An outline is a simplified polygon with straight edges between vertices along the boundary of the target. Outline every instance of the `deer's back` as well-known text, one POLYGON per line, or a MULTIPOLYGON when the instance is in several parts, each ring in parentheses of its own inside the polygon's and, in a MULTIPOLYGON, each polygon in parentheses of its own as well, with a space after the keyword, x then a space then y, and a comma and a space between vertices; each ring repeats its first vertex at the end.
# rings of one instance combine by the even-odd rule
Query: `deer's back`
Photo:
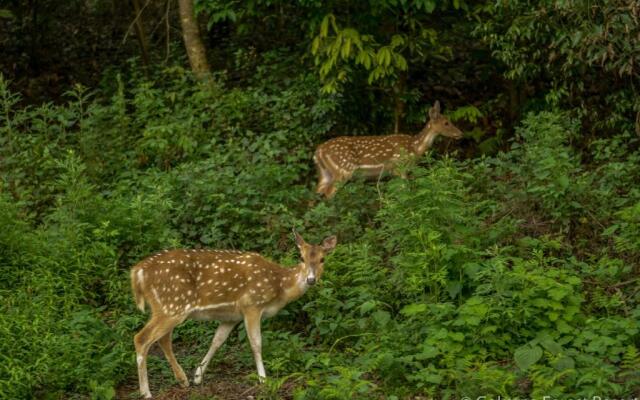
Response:
POLYGON ((168 315, 185 315, 196 318, 205 319, 240 320, 242 316, 242 307, 261 302, 270 302, 280 294, 282 268, 256 253, 221 250, 170 250, 146 258, 134 267, 134 272, 143 291, 145 299, 151 307, 153 312, 168 315))
POLYGON ((413 138, 409 135, 399 134, 394 135, 372 136, 343 136, 332 139, 319 146, 318 151, 325 157, 330 157, 332 162, 341 167, 356 168, 368 165, 376 165, 387 162, 391 159, 399 157, 404 153, 411 152, 413 138))

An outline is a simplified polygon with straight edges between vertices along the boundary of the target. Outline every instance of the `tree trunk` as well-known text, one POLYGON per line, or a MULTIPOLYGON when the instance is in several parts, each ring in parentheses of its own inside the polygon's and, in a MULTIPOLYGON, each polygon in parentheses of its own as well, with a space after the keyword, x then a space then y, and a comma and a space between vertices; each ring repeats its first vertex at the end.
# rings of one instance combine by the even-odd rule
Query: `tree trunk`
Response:
POLYGON ((398 81, 394 84, 393 88, 394 102, 394 133, 398 134, 400 130, 400 122, 403 116, 404 116, 405 104, 403 97, 404 94, 407 76, 406 72, 401 72, 398 81))
POLYGON ((511 79, 508 79, 506 83, 508 92, 509 103, 508 110, 508 119, 505 125, 507 132, 512 133, 514 129, 516 122, 519 116, 520 104, 520 92, 518 82, 511 79))
POLYGON ((149 65, 149 60, 148 43, 145 31, 142 23, 141 8, 138 0, 133 0, 135 24, 136 32, 140 46, 144 65, 147 66, 149 65))
POLYGON ((200 37, 199 29, 193 6, 193 0, 178 0, 179 12, 185 46, 192 71, 200 79, 206 78, 210 73, 210 68, 207 61, 205 48, 200 37))

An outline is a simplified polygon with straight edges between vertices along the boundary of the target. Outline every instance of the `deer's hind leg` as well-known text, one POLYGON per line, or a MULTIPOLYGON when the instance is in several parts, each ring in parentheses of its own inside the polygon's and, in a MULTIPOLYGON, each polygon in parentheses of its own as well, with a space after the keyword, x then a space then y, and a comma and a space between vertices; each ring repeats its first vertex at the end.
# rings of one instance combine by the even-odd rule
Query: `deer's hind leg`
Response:
POLYGON ((330 192, 335 192, 334 183, 335 175, 322 159, 322 153, 318 152, 314 157, 319 176, 319 180, 316 189, 316 193, 330 197, 328 194, 330 192))
POLYGON ((169 363, 176 378, 180 383, 184 387, 188 387, 189 383, 188 379, 182 368, 177 361, 173 352, 172 345, 172 330, 159 339, 158 342, 164 353, 169 363))
MULTIPOLYGON (((330 155, 321 156, 318 153, 315 158, 320 174, 320 180, 317 187, 316 192, 323 195, 328 199, 334 196, 337 190, 336 185, 339 182, 343 182, 349 180, 352 176, 356 167, 347 161, 346 165, 342 166, 332 159, 330 155)), ((345 160, 342 160, 344 165, 345 160)))
POLYGON ((136 358, 138 371, 140 394, 147 399, 152 397, 149 387, 147 369, 147 357, 149 349, 151 345, 170 332, 173 328, 184 320, 184 317, 175 317, 164 316, 160 317, 152 317, 148 322, 134 337, 134 343, 136 351, 136 358))
POLYGON ((318 183, 316 187, 316 193, 321 194, 326 194, 327 189, 333 185, 333 178, 330 172, 326 169, 319 167, 318 170, 320 175, 318 183))

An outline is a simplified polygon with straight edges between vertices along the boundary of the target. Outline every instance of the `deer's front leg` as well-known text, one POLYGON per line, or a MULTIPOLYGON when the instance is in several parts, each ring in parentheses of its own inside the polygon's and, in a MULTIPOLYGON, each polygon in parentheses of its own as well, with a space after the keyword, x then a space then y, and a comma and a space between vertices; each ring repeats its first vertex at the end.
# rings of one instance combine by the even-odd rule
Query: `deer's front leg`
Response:
POLYGON ((333 179, 330 184, 326 186, 324 193, 327 200, 333 197, 337 191, 336 183, 337 184, 343 183, 351 179, 356 170, 352 165, 348 168, 339 169, 337 172, 333 172, 333 179))
POLYGON ((324 193, 326 199, 328 199, 332 198, 335 194, 337 190, 334 184, 331 185, 326 187, 324 193))
POLYGON ((408 178, 407 171, 404 169, 400 170, 397 168, 393 168, 391 172, 392 172, 392 174, 403 179, 407 179, 408 178))
POLYGON ((403 153, 395 154, 388 168, 392 174, 399 177, 403 179, 407 179, 410 168, 416 165, 417 159, 415 156, 407 155, 403 153))
POLYGON ((206 355, 202 361, 196 369, 194 380, 194 384, 200 384, 202 381, 203 375, 210 361, 216 352, 222 345, 226 340, 233 329, 237 324, 237 322, 221 322, 216 331, 209 350, 206 355))
POLYGON ((261 350, 262 347, 261 342, 261 311, 256 309, 251 309, 244 312, 244 320, 245 326, 254 357, 260 382, 264 382, 266 375, 262 359, 261 350))

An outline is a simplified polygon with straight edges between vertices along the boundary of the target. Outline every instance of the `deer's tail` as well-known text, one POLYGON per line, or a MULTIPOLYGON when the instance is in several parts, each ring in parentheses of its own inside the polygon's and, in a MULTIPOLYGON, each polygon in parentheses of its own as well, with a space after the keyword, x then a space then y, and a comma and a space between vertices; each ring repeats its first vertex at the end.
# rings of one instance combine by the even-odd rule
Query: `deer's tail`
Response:
POLYGON ((131 271, 131 280, 132 290, 137 308, 144 312, 145 308, 145 300, 141 285, 143 284, 144 278, 144 272, 142 269, 133 267, 131 271))

